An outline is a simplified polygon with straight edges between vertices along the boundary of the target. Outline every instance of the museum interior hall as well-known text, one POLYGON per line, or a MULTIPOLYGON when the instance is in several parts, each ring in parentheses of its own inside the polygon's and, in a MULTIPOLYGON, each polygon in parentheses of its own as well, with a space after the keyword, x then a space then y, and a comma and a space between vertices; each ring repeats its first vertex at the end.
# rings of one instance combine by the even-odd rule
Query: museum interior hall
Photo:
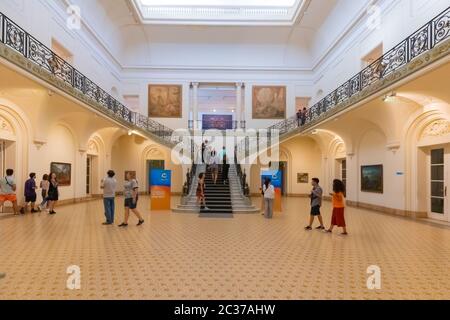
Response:
POLYGON ((450 0, 0 0, 0 300, 312 300, 345 300, 450 299, 450 150, 450 0))

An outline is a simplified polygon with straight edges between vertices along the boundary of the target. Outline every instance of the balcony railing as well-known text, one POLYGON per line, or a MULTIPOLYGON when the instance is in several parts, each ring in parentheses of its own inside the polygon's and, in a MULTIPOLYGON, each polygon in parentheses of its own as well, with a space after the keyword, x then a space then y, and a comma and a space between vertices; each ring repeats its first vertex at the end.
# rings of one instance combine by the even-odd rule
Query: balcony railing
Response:
MULTIPOLYGON (((415 32, 368 66, 307 110, 303 116, 304 120, 299 120, 296 115, 280 122, 268 128, 269 129, 279 130, 280 137, 295 130, 309 127, 313 124, 324 119, 341 104, 347 101, 373 84, 383 79, 423 54, 428 52, 436 46, 450 37, 450 7, 449 7, 415 32)), ((240 144, 239 148, 241 152, 251 153, 256 150, 250 150, 248 138, 240 144)))
POLYGON ((65 83, 83 94, 90 100, 101 106, 103 113, 109 116, 150 133, 169 143, 172 143, 171 138, 173 130, 149 118, 137 113, 133 112, 117 100, 62 58, 27 32, 4 14, 0 12, 0 42, 12 49, 65 83))

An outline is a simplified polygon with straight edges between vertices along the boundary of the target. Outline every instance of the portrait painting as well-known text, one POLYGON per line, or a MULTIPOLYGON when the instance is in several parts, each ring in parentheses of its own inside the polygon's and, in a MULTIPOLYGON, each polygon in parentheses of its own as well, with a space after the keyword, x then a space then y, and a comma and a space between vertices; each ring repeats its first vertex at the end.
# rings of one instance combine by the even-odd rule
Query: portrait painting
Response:
POLYGON ((361 191, 365 192, 378 193, 383 193, 383 165, 368 165, 366 166, 361 166, 361 191))
POLYGON ((156 118, 182 118, 182 85, 149 85, 148 110, 148 116, 156 118))
POLYGON ((253 86, 252 103, 252 107, 253 119, 285 119, 286 115, 286 86, 253 86))
POLYGON ((59 186, 70 186, 71 184, 71 164, 68 163, 52 162, 50 166, 50 172, 56 174, 57 179, 59 186))

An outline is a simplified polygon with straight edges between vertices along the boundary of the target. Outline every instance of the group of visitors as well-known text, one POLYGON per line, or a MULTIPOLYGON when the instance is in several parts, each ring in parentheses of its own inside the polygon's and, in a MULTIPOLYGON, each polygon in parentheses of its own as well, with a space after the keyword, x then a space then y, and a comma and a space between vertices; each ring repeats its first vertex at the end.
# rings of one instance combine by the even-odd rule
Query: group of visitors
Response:
MULTIPOLYGON (((118 226, 122 228, 128 226, 130 211, 135 214, 138 219, 137 227, 141 225, 145 222, 137 207, 139 196, 138 191, 139 187, 137 179, 132 176, 131 172, 127 172, 125 177, 124 190, 124 205, 125 209, 123 222, 118 226)), ((106 219, 103 225, 113 225, 115 218, 115 201, 117 185, 117 181, 115 178, 115 173, 113 170, 109 170, 106 177, 101 180, 101 188, 103 191, 103 198, 105 217, 106 219)))
POLYGON ((311 202, 311 206, 310 217, 309 225, 304 228, 307 230, 312 230, 312 226, 314 221, 314 218, 317 217, 319 221, 320 225, 315 229, 320 230, 325 230, 328 234, 332 232, 335 226, 342 227, 343 229, 342 235, 347 235, 346 225, 344 216, 345 200, 345 186, 342 180, 335 179, 333 182, 333 192, 329 194, 332 198, 332 217, 330 226, 327 230, 324 225, 320 210, 322 205, 323 191, 319 184, 319 178, 312 178, 312 184, 313 188, 310 195, 311 202))
MULTIPOLYGON (((34 213, 46 210, 51 215, 56 214, 55 210, 55 206, 59 198, 58 182, 56 173, 44 174, 38 188, 36 182, 36 173, 33 172, 29 174, 29 179, 26 180, 24 187, 24 195, 25 201, 23 206, 19 209, 17 202, 17 186, 15 181, 13 169, 7 169, 4 177, 0 178, 0 207, 3 207, 5 202, 12 202, 14 216, 28 212, 34 213), (42 202, 36 207, 38 189, 42 190, 41 191, 42 202)), ((124 222, 118 226, 123 227, 128 226, 130 211, 134 213, 138 218, 138 226, 143 224, 144 220, 137 208, 138 198, 138 183, 136 179, 132 177, 130 172, 127 172, 126 179, 124 186, 125 207, 124 222)), ((115 209, 115 200, 117 183, 114 171, 109 170, 106 177, 101 182, 101 189, 103 189, 104 208, 106 220, 103 225, 111 225, 114 223, 115 209)))
POLYGON ((223 184, 227 184, 229 181, 228 177, 229 171, 229 167, 230 167, 225 145, 222 149, 219 154, 215 149, 210 146, 208 140, 205 140, 202 144, 202 151, 201 155, 202 163, 206 165, 206 170, 211 172, 212 179, 214 184, 216 184, 219 176, 219 171, 222 177, 223 184))
MULTIPOLYGON (((322 230, 331 234, 335 226, 344 228, 343 229, 342 235, 347 235, 346 223, 344 218, 345 200, 345 186, 342 180, 336 179, 333 182, 333 191, 330 195, 332 200, 332 217, 330 226, 327 230, 324 225, 323 219, 321 214, 321 210, 323 195, 323 189, 320 187, 318 178, 312 178, 312 188, 310 195, 310 204, 311 208, 310 213, 310 220, 308 226, 305 227, 305 230, 312 230, 312 225, 316 216, 318 218, 320 225, 315 229, 322 230)), ((275 189, 271 182, 270 178, 266 178, 261 188, 262 200, 261 208, 266 219, 271 219, 273 216, 273 204, 275 197, 275 189)))
POLYGON ((4 203, 8 201, 12 203, 14 215, 25 214, 29 209, 29 212, 34 213, 45 210, 50 214, 57 214, 54 210, 56 204, 59 198, 59 194, 57 176, 54 172, 44 175, 40 183, 39 187, 37 187, 36 180, 36 174, 33 172, 29 174, 29 179, 26 180, 24 187, 24 192, 25 204, 19 209, 17 202, 17 197, 16 193, 17 187, 14 176, 14 169, 7 169, 4 177, 0 178, 0 207, 3 207, 4 203), (42 202, 36 207, 37 195, 37 189, 41 189, 42 202))
POLYGON ((297 119, 297 123, 299 127, 305 125, 307 116, 307 110, 305 106, 303 109, 299 109, 296 114, 297 119))

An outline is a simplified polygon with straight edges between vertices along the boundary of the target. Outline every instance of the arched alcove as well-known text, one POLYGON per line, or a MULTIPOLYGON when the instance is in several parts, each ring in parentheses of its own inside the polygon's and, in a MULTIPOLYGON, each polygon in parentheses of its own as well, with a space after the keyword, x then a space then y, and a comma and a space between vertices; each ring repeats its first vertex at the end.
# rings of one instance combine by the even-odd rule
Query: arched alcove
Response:
MULTIPOLYGON (((0 157, 0 174, 4 175, 6 169, 10 168, 14 170, 17 187, 16 193, 19 195, 23 194, 23 185, 28 176, 28 169, 29 165, 28 161, 29 157, 29 146, 32 139, 32 130, 31 125, 27 117, 16 104, 4 99, 0 99, 0 150, 1 148, 0 157)), ((18 197, 20 203, 22 201, 22 197, 18 197)))

